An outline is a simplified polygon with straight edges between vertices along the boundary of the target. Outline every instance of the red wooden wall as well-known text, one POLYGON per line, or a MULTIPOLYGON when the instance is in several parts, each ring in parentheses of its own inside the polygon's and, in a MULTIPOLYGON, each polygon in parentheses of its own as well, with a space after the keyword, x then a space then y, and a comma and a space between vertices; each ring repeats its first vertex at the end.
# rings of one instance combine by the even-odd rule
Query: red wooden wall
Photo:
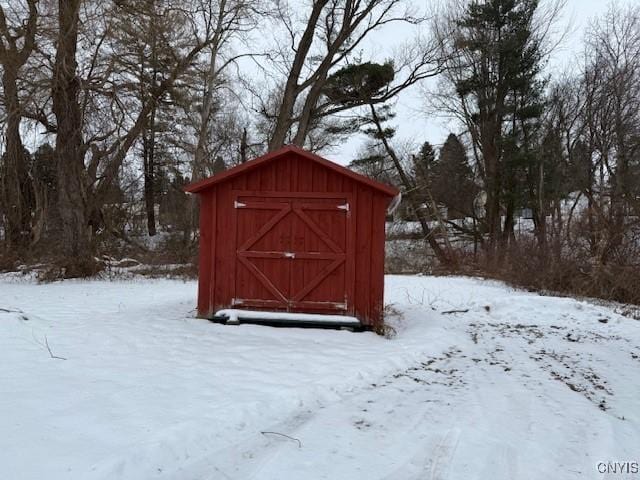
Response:
MULTIPOLYGON (((333 272, 334 278, 330 278, 317 288, 332 289, 328 296, 339 304, 342 288, 347 297, 345 314, 356 316, 365 326, 374 327, 382 323, 384 276, 385 217, 392 195, 317 162, 295 151, 288 151, 274 159, 198 191, 200 195, 200 238, 198 316, 211 319, 216 311, 225 308, 261 308, 256 305, 233 305, 236 280, 244 282, 242 263, 237 263, 237 251, 241 243, 252 234, 236 211, 234 202, 244 208, 263 208, 258 203, 261 199, 278 208, 307 209, 303 216, 308 220, 307 224, 300 222, 292 228, 307 229, 305 244, 316 243, 311 249, 326 257, 325 264, 343 254, 347 256, 345 263, 333 272), (322 212, 325 203, 333 208, 343 199, 348 199, 349 206, 344 226, 339 218, 322 212), (324 231, 317 234, 333 238, 324 242, 309 240, 309 230, 318 224, 324 231), (327 242, 335 247, 335 251, 317 246, 327 242), (352 235, 347 234, 342 245, 343 229, 353 231, 352 235), (287 203, 287 198, 298 198, 292 203, 287 203)), ((305 299, 295 311, 307 311, 311 313, 331 313, 305 299)), ((274 249, 285 237, 276 231, 259 241, 272 243, 263 249, 274 249)), ((251 287, 256 298, 267 298, 261 289, 269 290, 261 285, 251 287)), ((279 288, 278 271, 271 274, 275 287, 279 288)), ((277 304, 265 301, 263 307, 278 310, 277 304)), ((261 258, 264 269, 272 259, 261 258)), ((274 268, 284 268, 282 263, 274 263, 274 268)), ((268 258, 267 253, 252 254, 268 258)), ((302 265, 303 259, 295 265, 302 265)))

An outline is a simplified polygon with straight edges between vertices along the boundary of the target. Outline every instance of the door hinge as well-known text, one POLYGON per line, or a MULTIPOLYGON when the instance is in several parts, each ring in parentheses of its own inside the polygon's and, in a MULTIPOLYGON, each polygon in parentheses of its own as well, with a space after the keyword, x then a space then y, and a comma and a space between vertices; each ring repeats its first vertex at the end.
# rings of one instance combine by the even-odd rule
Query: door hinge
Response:
POLYGON ((246 207, 246 204, 241 202, 238 202, 236 199, 234 202, 234 208, 239 208, 246 207))
POLYGON ((349 203, 345 203, 345 204, 336 206, 338 209, 343 210, 348 212, 350 208, 350 207, 349 203))
POLYGON ((283 256, 286 258, 295 258, 296 254, 293 252, 283 252, 283 256))
POLYGON ((231 303, 232 306, 238 305, 242 305, 244 300, 236 298, 232 298, 231 303))

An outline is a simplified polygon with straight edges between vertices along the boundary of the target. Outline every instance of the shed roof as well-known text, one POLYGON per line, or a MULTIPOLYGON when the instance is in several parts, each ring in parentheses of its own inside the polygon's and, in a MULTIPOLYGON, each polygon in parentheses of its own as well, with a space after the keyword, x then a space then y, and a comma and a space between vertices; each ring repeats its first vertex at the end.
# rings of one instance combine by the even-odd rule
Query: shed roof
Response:
POLYGON ((271 152, 225 171, 210 177, 190 184, 185 187, 185 191, 192 193, 198 193, 211 187, 264 165, 277 159, 290 152, 295 153, 320 165, 352 179, 388 196, 393 197, 399 195, 399 190, 394 187, 381 183, 328 160, 294 145, 287 145, 275 151, 271 152))

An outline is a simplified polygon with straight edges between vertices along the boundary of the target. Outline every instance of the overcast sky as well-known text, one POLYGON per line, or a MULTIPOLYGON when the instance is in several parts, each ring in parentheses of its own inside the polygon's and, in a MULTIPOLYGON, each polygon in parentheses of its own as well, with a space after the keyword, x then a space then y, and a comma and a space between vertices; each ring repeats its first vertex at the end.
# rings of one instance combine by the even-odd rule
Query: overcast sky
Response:
MULTIPOLYGON (((548 68, 550 72, 561 72, 576 64, 582 53, 584 32, 590 20, 605 13, 611 2, 604 0, 567 0, 567 4, 559 21, 557 30, 566 32, 563 42, 556 49, 549 60, 548 68)), ((397 128, 396 139, 404 141, 408 141, 418 144, 428 141, 435 145, 441 145, 450 131, 456 131, 459 127, 443 118, 425 114, 425 102, 416 86, 401 95, 396 104, 397 115, 392 124, 397 128)), ((365 136, 354 136, 343 145, 327 153, 327 157, 341 164, 347 164, 355 157, 365 140, 365 136)), ((391 30, 373 34, 372 41, 364 47, 365 51, 379 52, 377 56, 384 57, 384 45, 392 45, 397 42, 399 31, 391 30)), ((629 4, 636 0, 617 0, 619 4, 629 4)), ((385 58, 374 58, 379 62, 385 58)))

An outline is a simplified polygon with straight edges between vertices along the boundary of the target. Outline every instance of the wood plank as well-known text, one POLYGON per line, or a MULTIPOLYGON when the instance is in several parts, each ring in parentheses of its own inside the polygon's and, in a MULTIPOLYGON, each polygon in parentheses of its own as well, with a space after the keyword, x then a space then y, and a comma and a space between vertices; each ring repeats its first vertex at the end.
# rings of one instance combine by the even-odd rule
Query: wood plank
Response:
POLYGON ((213 191, 209 191, 199 197, 199 223, 200 227, 199 246, 199 262, 198 285, 197 308, 198 316, 207 318, 211 312, 211 304, 210 289, 212 282, 211 276, 213 271, 211 252, 212 242, 212 207, 213 207, 211 199, 213 191))
POLYGON ((328 265, 321 270, 319 274, 305 285, 303 289, 298 292, 292 299, 293 302, 301 301, 308 294, 316 287, 330 274, 344 262, 344 259, 336 259, 328 265))
POLYGON ((289 203, 280 201, 264 202, 253 201, 247 200, 240 196, 236 196, 234 200, 239 203, 233 205, 236 209, 257 210, 280 210, 288 207, 289 203))
POLYGON ((274 191, 276 186, 276 170, 273 164, 270 164, 261 169, 261 176, 260 185, 259 189, 263 191, 274 191))
POLYGON ((370 284, 371 266, 370 261, 372 240, 371 235, 372 195, 371 190, 359 187, 357 193, 356 208, 354 212, 356 225, 355 240, 355 295, 354 299, 355 307, 355 316, 363 321, 369 317, 370 313, 370 284))
POLYGON ((300 162, 305 160, 297 156, 291 156, 289 160, 290 164, 290 182, 289 189, 293 191, 299 190, 298 184, 299 180, 300 162))
POLYGON ((288 192, 276 191, 244 190, 233 190, 234 194, 246 197, 262 197, 273 198, 290 199, 294 198, 296 199, 303 198, 326 199, 345 199, 345 193, 341 192, 311 192, 289 191, 288 192))
POLYGON ((220 272, 218 276, 219 281, 215 282, 215 309, 226 308, 229 306, 235 291, 235 276, 233 276, 235 260, 233 253, 236 233, 232 228, 232 214, 235 210, 231 207, 233 201, 229 184, 220 184, 217 189, 217 202, 216 206, 217 210, 216 239, 217 243, 215 263, 214 268, 220 272), (220 280, 223 275, 225 280, 220 280))
POLYGON ((211 314, 215 313, 216 300, 215 295, 215 285, 219 278, 216 271, 215 266, 216 250, 218 242, 218 238, 215 234, 218 220, 218 188, 213 188, 211 194, 211 226, 210 230, 211 258, 209 262, 209 267, 211 270, 211 281, 209 285, 209 307, 211 314))
POLYGON ((322 228, 315 223, 297 204, 294 204, 293 210, 322 241, 330 248, 336 253, 340 253, 344 251, 341 247, 334 242, 332 238, 324 232, 322 228))
POLYGON ((265 168, 259 168, 261 169, 256 169, 250 172, 245 175, 246 179, 246 190, 259 190, 261 183, 262 172, 265 168))
POLYGON ((319 166, 314 164, 313 167, 313 182, 312 186, 314 191, 319 192, 327 192, 327 170, 319 166))
POLYGON ((245 258, 239 256, 238 259, 247 269, 251 271, 260 282, 275 298, 277 300, 281 301, 285 306, 289 300, 285 296, 273 283, 266 275, 251 262, 245 258))
POLYGON ((370 300, 370 315, 369 313, 370 324, 374 327, 382 326, 383 321, 384 299, 384 289, 385 225, 386 211, 389 201, 389 199, 375 193, 373 197, 373 204, 371 224, 371 244, 372 246, 370 256, 371 271, 370 300))
POLYGON ((245 308, 267 308, 275 310, 284 310, 282 302, 277 300, 243 298, 239 298, 235 301, 240 302, 232 307, 241 309, 245 308))
POLYGON ((356 241, 356 224, 354 214, 357 210, 357 203, 356 196, 349 195, 347 198, 349 205, 349 209, 346 213, 346 222, 345 227, 346 243, 345 282, 344 286, 345 294, 345 303, 348 305, 348 313, 355 316, 355 279, 356 273, 355 269, 356 253, 355 249, 356 241))
POLYGON ((267 258, 271 259, 304 260, 346 260, 347 255, 343 254, 328 252, 301 252, 299 251, 294 253, 295 257, 289 257, 284 254, 284 252, 256 251, 245 250, 237 252, 238 257, 249 258, 267 258))
MULTIPOLYGON (((248 249, 257 242, 265 235, 291 211, 291 207, 290 204, 282 204, 285 206, 266 223, 259 227, 256 225, 257 230, 254 235, 250 237, 241 245, 236 247, 236 252, 243 251, 248 249)), ((236 211, 233 216, 236 217, 238 212, 236 211)), ((251 212, 247 212, 248 215, 251 212)))
POLYGON ((348 311, 347 310, 344 303, 338 302, 305 301, 300 301, 291 306, 291 310, 298 311, 305 311, 313 313, 314 310, 319 311, 323 311, 340 312, 344 313, 348 311))

